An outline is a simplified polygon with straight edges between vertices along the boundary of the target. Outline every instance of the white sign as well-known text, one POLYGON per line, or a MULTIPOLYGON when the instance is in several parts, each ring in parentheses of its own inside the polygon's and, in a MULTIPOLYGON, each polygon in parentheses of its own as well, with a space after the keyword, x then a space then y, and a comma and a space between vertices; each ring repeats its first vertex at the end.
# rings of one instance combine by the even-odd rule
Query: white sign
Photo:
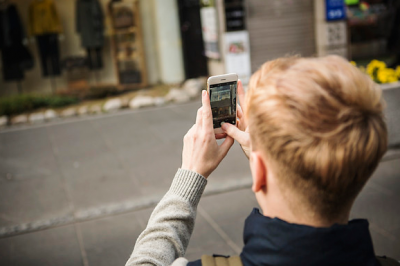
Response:
POLYGON ((244 84, 248 84, 251 75, 250 52, 249 37, 247 31, 238 31, 234 32, 226 32, 224 36, 225 53, 226 57, 225 61, 226 73, 236 73, 244 84))
POLYGON ((338 22, 328 23, 325 25, 326 39, 326 45, 331 46, 343 45, 347 45, 347 27, 346 22, 342 21, 338 22))
POLYGON ((202 7, 200 11, 202 28, 203 39, 205 47, 205 53, 207 57, 215 59, 219 59, 220 55, 218 45, 218 31, 217 16, 217 12, 215 7, 202 7))

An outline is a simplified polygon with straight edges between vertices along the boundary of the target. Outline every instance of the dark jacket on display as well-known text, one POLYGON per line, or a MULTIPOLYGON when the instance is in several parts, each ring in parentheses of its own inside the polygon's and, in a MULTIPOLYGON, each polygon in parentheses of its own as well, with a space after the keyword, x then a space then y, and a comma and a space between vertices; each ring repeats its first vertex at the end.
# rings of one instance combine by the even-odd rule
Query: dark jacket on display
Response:
POLYGON ((24 71, 33 67, 33 58, 30 52, 23 44, 24 37, 26 38, 24 29, 22 25, 21 20, 15 5, 11 4, 5 8, 0 10, 0 50, 2 55, 3 75, 4 80, 8 81, 24 79, 24 71))
POLYGON ((103 13, 102 8, 98 0, 77 0, 76 5, 76 22, 77 32, 80 34, 82 46, 86 48, 98 48, 104 46, 104 17, 103 13))
MULTIPOLYGON (((322 265, 327 266, 331 265, 372 266, 376 266, 380 265, 376 259, 370 234, 368 229, 369 225, 367 220, 359 219, 352 220, 346 225, 342 225, 336 224, 328 228, 317 228, 309 226, 288 223, 277 218, 270 218, 262 215, 258 209, 254 209, 248 218, 246 219, 244 231, 244 247, 240 256, 244 266, 259 266, 263 265, 286 266, 318 266, 322 265)), ((201 265, 201 260, 191 262, 187 265, 201 265)))
POLYGON ((25 36, 21 21, 17 10, 15 5, 10 5, 5 8, 0 10, 0 49, 3 49, 5 47, 9 47, 17 44, 21 44, 25 36))

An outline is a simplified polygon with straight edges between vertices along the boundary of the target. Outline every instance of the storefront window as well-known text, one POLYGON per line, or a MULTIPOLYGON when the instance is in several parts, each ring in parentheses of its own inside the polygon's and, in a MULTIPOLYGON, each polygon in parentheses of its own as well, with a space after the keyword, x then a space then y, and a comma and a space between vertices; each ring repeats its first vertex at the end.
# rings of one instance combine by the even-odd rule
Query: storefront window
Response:
POLYGON ((146 85, 146 72, 140 14, 139 9, 139 1, 133 0, 74 0, 68 1, 46 0, 1 0, 0 5, 0 65, 1 69, 0 80, 3 95, 10 91, 14 92, 17 85, 20 93, 53 93, 65 91, 92 89, 104 87, 114 87, 118 89, 141 87, 146 85))
POLYGON ((367 63, 374 59, 382 60, 392 67, 400 64, 398 56, 399 52, 400 14, 400 5, 399 1, 370 0, 368 1, 346 1, 347 6, 347 12, 350 42, 350 53, 351 59, 363 64, 367 63))

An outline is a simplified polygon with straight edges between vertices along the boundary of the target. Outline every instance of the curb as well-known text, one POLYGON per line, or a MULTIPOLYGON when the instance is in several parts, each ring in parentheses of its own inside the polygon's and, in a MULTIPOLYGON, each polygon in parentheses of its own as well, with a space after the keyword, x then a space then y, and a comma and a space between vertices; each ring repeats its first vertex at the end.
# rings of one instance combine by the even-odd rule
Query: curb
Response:
POLYGON ((72 106, 57 110, 51 108, 40 111, 34 111, 12 116, 0 116, 0 130, 15 125, 30 125, 49 122, 58 119, 76 117, 80 117, 105 113, 112 113, 124 109, 135 109, 166 105, 168 103, 184 103, 199 98, 201 94, 201 90, 206 87, 206 78, 197 78, 195 79, 189 79, 184 82, 180 88, 170 88, 169 92, 163 97, 157 97, 147 96, 145 91, 141 94, 134 96, 136 97, 128 98, 123 95, 105 100, 103 103, 89 104, 85 104, 77 106, 72 106))

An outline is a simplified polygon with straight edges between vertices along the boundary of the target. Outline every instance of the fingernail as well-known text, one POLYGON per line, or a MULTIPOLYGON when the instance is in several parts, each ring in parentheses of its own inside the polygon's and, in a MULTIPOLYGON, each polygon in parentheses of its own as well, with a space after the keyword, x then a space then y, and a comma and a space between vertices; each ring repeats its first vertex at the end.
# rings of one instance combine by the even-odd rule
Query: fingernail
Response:
POLYGON ((225 123, 226 122, 221 122, 221 128, 223 128, 223 126, 225 123))
POLYGON ((205 96, 206 95, 206 91, 204 89, 202 92, 202 96, 205 96))

